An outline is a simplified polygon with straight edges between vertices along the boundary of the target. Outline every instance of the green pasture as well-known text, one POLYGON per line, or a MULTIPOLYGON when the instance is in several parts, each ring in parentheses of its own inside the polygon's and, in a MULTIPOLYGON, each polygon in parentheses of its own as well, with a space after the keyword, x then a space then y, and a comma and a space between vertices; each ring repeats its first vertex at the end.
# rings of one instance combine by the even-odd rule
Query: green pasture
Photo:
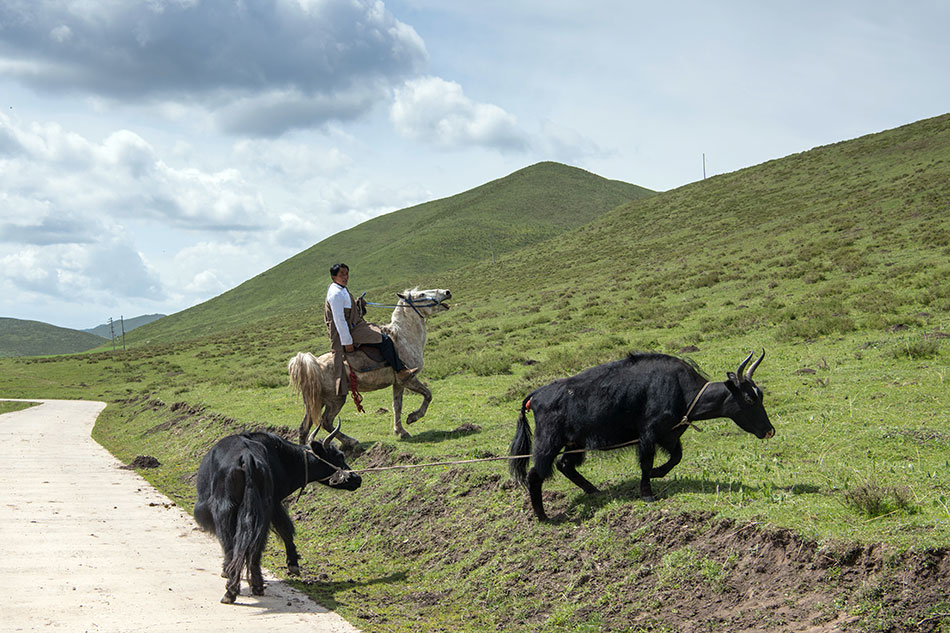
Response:
MULTIPOLYGON (((345 432, 361 440, 367 452, 350 460, 352 468, 505 457, 523 395, 554 379, 641 349, 689 356, 714 380, 723 380, 751 350, 767 350, 756 376, 777 435, 762 442, 727 420, 704 422, 684 435, 684 459, 666 479, 654 481, 658 503, 640 502, 635 450, 592 454, 581 470, 604 492, 588 497, 558 474, 543 486, 551 525, 533 521, 525 492, 510 484, 505 460, 370 473, 357 493, 341 493, 314 486, 291 509, 306 570, 299 586, 366 631, 533 631, 676 630, 665 617, 661 598, 670 587, 689 580, 728 594, 730 559, 713 560, 681 546, 665 552, 647 538, 657 516, 703 517, 699 523, 728 519, 760 529, 784 528, 817 543, 879 544, 891 553, 950 546, 950 419, 947 412, 950 362, 950 116, 793 156, 624 204, 551 238, 505 255, 370 286, 369 300, 388 303, 391 292, 410 286, 451 288, 453 309, 430 320, 424 374, 435 398, 425 419, 408 428, 414 437, 400 442, 392 435, 389 392, 365 393, 363 415, 347 404, 341 416, 345 432)), ((269 428, 295 437, 303 406, 287 386, 286 363, 296 351, 327 349, 320 298, 325 287, 317 270, 308 289, 316 304, 236 324, 226 316, 231 300, 201 306, 194 336, 174 337, 150 323, 129 350, 47 358, 0 359, 0 396, 90 398, 108 401, 93 436, 124 461, 151 454, 163 466, 140 472, 186 509, 194 503, 194 474, 201 457, 221 436, 244 429, 269 428), (225 327, 205 333, 218 309, 225 327)), ((885 589, 872 587, 860 595, 841 594, 835 609, 853 614, 856 630, 889 630, 912 616, 884 605, 885 589)), ((272 542, 267 561, 278 572, 284 555, 272 542)), ((369 320, 386 321, 390 311, 374 308, 369 320)), ((840 579, 831 568, 826 584, 832 594, 840 579)), ((350 285, 359 292, 361 270, 354 267, 350 285)), ((420 402, 408 394, 404 416, 420 402)), ((188 331, 188 311, 176 317, 188 331)))
POLYGON ((28 402, 0 401, 0 415, 27 409, 39 403, 28 402))

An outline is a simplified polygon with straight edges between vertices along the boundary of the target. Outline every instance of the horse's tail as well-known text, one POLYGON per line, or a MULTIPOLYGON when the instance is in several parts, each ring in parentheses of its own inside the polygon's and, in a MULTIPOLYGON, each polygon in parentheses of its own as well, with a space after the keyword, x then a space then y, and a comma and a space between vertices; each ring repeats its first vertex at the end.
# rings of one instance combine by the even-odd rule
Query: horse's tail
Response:
MULTIPOLYGON (((226 475, 227 501, 235 504, 233 526, 230 542, 226 544, 227 565, 224 570, 229 579, 228 589, 236 594, 239 588, 241 575, 244 570, 251 571, 252 563, 264 548, 268 539, 270 524, 270 513, 273 503, 272 483, 269 479, 267 468, 257 462, 257 458, 246 452, 226 475)), ((218 526, 218 535, 229 528, 218 526)))
POLYGON ((516 432, 509 449, 509 471, 513 479, 521 485, 526 485, 527 477, 527 467, 529 462, 532 445, 532 433, 525 413, 530 407, 530 395, 523 400, 517 423, 516 432))
POLYGON ((289 384, 293 390, 301 395, 305 406, 305 417, 309 415, 311 419, 319 419, 322 403, 320 384, 320 370, 316 358, 310 352, 300 352, 288 362, 289 384))

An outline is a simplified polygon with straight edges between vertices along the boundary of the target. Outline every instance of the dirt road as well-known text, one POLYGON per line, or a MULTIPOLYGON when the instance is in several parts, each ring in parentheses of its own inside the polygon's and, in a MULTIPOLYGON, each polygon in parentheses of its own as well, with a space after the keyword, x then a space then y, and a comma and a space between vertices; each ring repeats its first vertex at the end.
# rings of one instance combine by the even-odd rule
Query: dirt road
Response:
POLYGON ((265 597, 251 597, 245 583, 236 605, 220 605, 225 580, 220 577, 221 553, 216 540, 195 529, 194 520, 132 471, 120 469, 121 464, 89 437, 94 422, 104 403, 50 400, 22 411, 0 415, 0 596, 0 631, 185 632, 281 631, 356 632, 355 628, 285 584, 269 578, 265 597))

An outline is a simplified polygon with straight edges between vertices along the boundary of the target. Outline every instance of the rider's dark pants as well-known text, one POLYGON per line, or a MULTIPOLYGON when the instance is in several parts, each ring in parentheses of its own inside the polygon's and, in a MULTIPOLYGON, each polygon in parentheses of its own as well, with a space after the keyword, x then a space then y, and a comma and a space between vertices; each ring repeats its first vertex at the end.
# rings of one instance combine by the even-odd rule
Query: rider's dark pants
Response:
POLYGON ((382 342, 378 344, 369 344, 365 343, 361 346, 369 346, 376 347, 380 352, 385 362, 391 366, 398 372, 406 367, 399 357, 395 349, 392 339, 387 334, 382 334, 382 342))

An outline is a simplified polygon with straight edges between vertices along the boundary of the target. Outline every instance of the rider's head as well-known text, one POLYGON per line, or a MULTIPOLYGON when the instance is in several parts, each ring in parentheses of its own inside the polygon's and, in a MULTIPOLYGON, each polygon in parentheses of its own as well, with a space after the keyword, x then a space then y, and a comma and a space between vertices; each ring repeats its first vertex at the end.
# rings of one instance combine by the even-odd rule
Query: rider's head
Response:
POLYGON ((331 266, 330 271, 331 277, 333 281, 345 287, 348 280, 349 269, 347 265, 343 263, 338 263, 331 266))

